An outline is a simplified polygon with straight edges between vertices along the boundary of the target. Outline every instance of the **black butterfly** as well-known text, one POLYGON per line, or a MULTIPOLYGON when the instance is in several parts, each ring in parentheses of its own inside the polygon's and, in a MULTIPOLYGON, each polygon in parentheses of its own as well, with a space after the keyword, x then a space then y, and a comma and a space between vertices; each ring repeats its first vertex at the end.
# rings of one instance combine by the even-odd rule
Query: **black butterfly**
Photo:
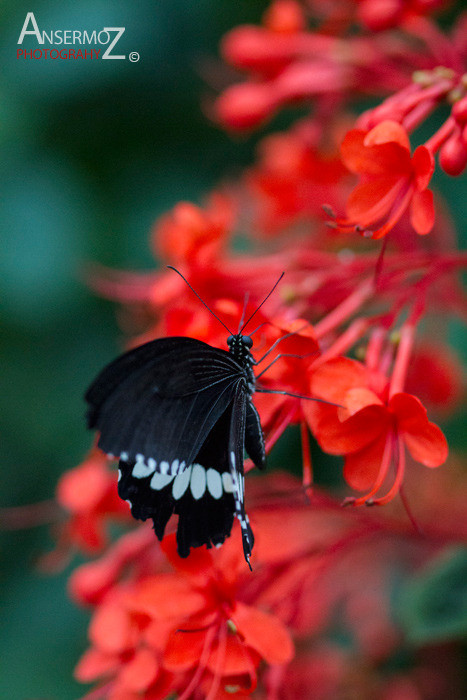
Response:
MULTIPOLYGON (((192 547, 221 545, 230 534, 235 515, 240 521, 245 559, 249 564, 254 538, 244 506, 244 454, 245 450, 257 467, 265 468, 265 447, 259 416, 251 398, 256 389, 253 367, 256 363, 251 353, 252 337, 241 333, 253 316, 227 338, 228 352, 189 337, 169 337, 151 341, 124 354, 108 365, 98 376, 86 393, 88 427, 100 431, 98 446, 107 454, 119 457, 119 495, 130 503, 132 515, 141 520, 153 518, 155 534, 161 541, 171 513, 178 513, 177 544, 179 556, 187 557, 192 547)), ((280 282, 281 276, 265 300, 280 282)))

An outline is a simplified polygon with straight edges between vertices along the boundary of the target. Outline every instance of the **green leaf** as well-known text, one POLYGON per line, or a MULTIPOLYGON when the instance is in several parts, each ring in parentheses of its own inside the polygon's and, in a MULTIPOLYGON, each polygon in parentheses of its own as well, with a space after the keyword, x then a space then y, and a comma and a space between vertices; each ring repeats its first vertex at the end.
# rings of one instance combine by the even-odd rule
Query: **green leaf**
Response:
POLYGON ((428 568, 411 579, 403 586, 396 602, 396 614, 410 642, 420 644, 452 640, 467 635, 467 550, 459 547, 445 552, 428 568))

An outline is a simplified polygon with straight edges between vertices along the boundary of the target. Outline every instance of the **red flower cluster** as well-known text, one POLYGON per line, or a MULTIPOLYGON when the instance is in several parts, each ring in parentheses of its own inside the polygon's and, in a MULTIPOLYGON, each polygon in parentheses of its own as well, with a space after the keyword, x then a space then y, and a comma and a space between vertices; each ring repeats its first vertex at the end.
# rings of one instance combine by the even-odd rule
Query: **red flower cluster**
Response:
MULTIPOLYGON (((392 512, 389 518, 357 518, 316 491, 309 506, 297 497, 298 482, 279 473, 270 478, 266 488, 253 487, 253 500, 258 503, 251 514, 258 540, 253 557, 254 577, 245 566, 241 552, 239 530, 218 550, 199 549, 183 560, 177 555, 174 535, 165 539, 161 555, 143 570, 137 567, 145 560, 147 566, 155 547, 145 527, 124 543, 120 541, 110 548, 105 558, 77 569, 71 581, 71 593, 77 601, 96 608, 89 631, 91 646, 76 667, 77 680, 99 683, 89 697, 132 700, 141 697, 161 700, 175 693, 182 698, 197 697, 220 698, 248 696, 294 698, 315 679, 319 684, 317 697, 334 698, 338 688, 353 683, 351 657, 335 643, 324 642, 327 632, 335 626, 334 611, 340 609, 338 630, 353 637, 357 647, 379 677, 377 686, 397 687, 401 678, 388 676, 383 664, 397 650, 401 635, 390 616, 389 579, 395 573, 404 578, 441 551, 444 543, 460 541, 456 516, 462 507, 461 498, 447 495, 445 482, 438 480, 438 507, 450 506, 450 513, 437 523, 431 521, 432 506, 424 489, 417 495, 416 507, 426 534, 421 538, 403 515, 392 512), (126 568, 111 566, 126 549, 126 568), (110 586, 102 586, 104 571, 108 571, 110 586), (287 503, 273 495, 280 491, 287 496, 287 503)), ((417 689, 417 681, 408 677, 404 683, 417 689)), ((362 693, 366 682, 364 674, 358 683, 362 693)))
MULTIPOLYGON (((293 644, 289 632, 276 616, 255 605, 255 597, 248 593, 247 579, 237 530, 225 547, 214 554, 200 549, 187 560, 181 559, 176 552, 175 538, 169 535, 164 542, 163 550, 173 570, 139 578, 130 584, 120 584, 101 599, 90 629, 92 648, 85 654, 76 671, 78 679, 85 681, 111 677, 108 698, 132 697, 143 691, 151 698, 165 698, 172 690, 190 698, 195 689, 203 688, 209 698, 221 697, 225 688, 250 691, 256 686, 257 669, 262 659, 273 666, 282 666, 293 658, 293 644)), ((75 593, 82 597, 82 581, 74 586, 75 593)), ((267 550, 263 547, 263 558, 267 561, 267 550)))
POLYGON ((282 700, 352 697, 425 700, 461 696, 456 679, 457 649, 451 629, 422 639, 392 613, 402 588, 444 562, 449 546, 464 540, 462 483, 453 455, 444 469, 437 469, 449 459, 445 434, 431 419, 432 410, 444 419, 458 408, 462 385, 460 365, 448 343, 447 322, 450 316, 467 317, 458 276, 467 259, 456 247, 456 233, 440 195, 430 190, 438 164, 449 176, 459 176, 467 164, 467 21, 460 16, 445 34, 431 17, 443 1, 275 0, 258 27, 239 27, 228 34, 221 47, 228 62, 248 75, 246 81, 226 89, 216 103, 218 121, 231 129, 254 128, 285 106, 301 105, 301 120, 284 133, 268 135, 260 144, 258 161, 237 181, 213 192, 203 207, 182 201, 156 223, 151 240, 160 268, 147 274, 98 270, 90 282, 99 293, 126 305, 135 328, 129 346, 162 336, 190 336, 225 349, 225 326, 234 329, 258 307, 283 271, 285 278, 254 316, 253 351, 258 386, 276 393, 254 395, 269 451, 291 425, 299 426, 302 459, 284 436, 280 446, 282 467, 303 475, 303 483, 288 475, 246 479, 246 499, 256 538, 251 574, 242 560, 238 531, 218 550, 197 549, 184 561, 175 554, 172 521, 161 548, 146 525, 129 527, 129 513, 117 497, 115 480, 104 457, 94 451, 81 466, 62 477, 57 499, 70 514, 63 539, 100 558, 77 569, 70 579, 70 593, 78 602, 96 608, 90 628, 91 646, 77 667, 78 680, 98 683, 88 697, 115 700, 179 698, 194 700, 249 696, 282 700), (352 114, 352 103, 363 95, 379 102, 360 116, 352 114), (452 644, 435 652, 447 662, 432 669, 429 658, 435 642, 453 639, 452 644), (317 447, 343 459, 330 477, 317 447), (109 545, 105 526, 116 519, 126 530, 109 545), (219 319, 214 317, 179 276, 162 265, 176 266, 219 319), (344 504, 388 506, 384 509, 339 508, 344 493, 344 504), (314 486, 312 455, 316 455, 316 472, 326 490, 314 486), (363 494, 349 497, 348 486, 363 494))

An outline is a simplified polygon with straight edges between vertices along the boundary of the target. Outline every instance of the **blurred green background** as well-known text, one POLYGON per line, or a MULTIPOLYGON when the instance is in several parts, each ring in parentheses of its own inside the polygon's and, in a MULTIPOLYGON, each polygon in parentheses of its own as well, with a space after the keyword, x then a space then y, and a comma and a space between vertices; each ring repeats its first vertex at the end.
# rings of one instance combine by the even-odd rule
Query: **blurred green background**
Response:
MULTIPOLYGON (((155 218, 182 198, 196 201, 223 176, 231 176, 252 159, 256 137, 233 140, 209 122, 202 109, 227 77, 218 58, 218 42, 228 29, 242 22, 258 21, 267 0, 116 0, 24 2, 11 0, 2 4, 0 52, 2 71, 0 99, 1 197, 0 225, 1 395, 1 507, 20 506, 52 498, 58 475, 79 463, 91 442, 83 422, 83 391, 98 370, 116 353, 120 336, 113 304, 96 299, 83 283, 83 269, 88 261, 129 269, 148 269, 154 266, 147 239, 155 218), (118 53, 140 52, 140 61, 64 61, 16 59, 17 40, 28 11, 34 11, 40 29, 99 29, 105 26, 125 26, 118 53)), ((83 688, 72 681, 72 668, 86 645, 87 615, 67 599, 66 582, 69 571, 49 578, 34 571, 35 560, 53 544, 47 527, 1 532, 0 697, 15 700, 73 699, 83 694, 83 688)), ((467 219, 466 198, 452 192, 457 224, 467 219)), ((25 49, 36 48, 34 39, 25 39, 25 49)))

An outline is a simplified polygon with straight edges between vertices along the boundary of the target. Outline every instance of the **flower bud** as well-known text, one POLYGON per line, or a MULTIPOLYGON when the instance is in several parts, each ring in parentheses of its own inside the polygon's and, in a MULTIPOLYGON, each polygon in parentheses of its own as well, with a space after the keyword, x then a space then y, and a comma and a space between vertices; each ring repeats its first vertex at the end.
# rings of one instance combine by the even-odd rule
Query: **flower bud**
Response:
POLYGON ((265 13, 264 18, 264 23, 267 28, 276 32, 292 33, 304 30, 306 26, 304 13, 302 8, 296 0, 276 0, 265 13))
POLYGON ((271 88, 265 85, 251 83, 233 86, 225 91, 218 100, 216 104, 216 111, 219 119, 223 124, 229 128, 241 130, 255 127, 268 117, 270 113, 274 110, 276 102, 276 96, 271 93, 271 88))
POLYGON ((467 165, 467 148, 458 129, 442 146, 439 153, 439 163, 441 167, 448 175, 457 176, 461 174, 467 165))

